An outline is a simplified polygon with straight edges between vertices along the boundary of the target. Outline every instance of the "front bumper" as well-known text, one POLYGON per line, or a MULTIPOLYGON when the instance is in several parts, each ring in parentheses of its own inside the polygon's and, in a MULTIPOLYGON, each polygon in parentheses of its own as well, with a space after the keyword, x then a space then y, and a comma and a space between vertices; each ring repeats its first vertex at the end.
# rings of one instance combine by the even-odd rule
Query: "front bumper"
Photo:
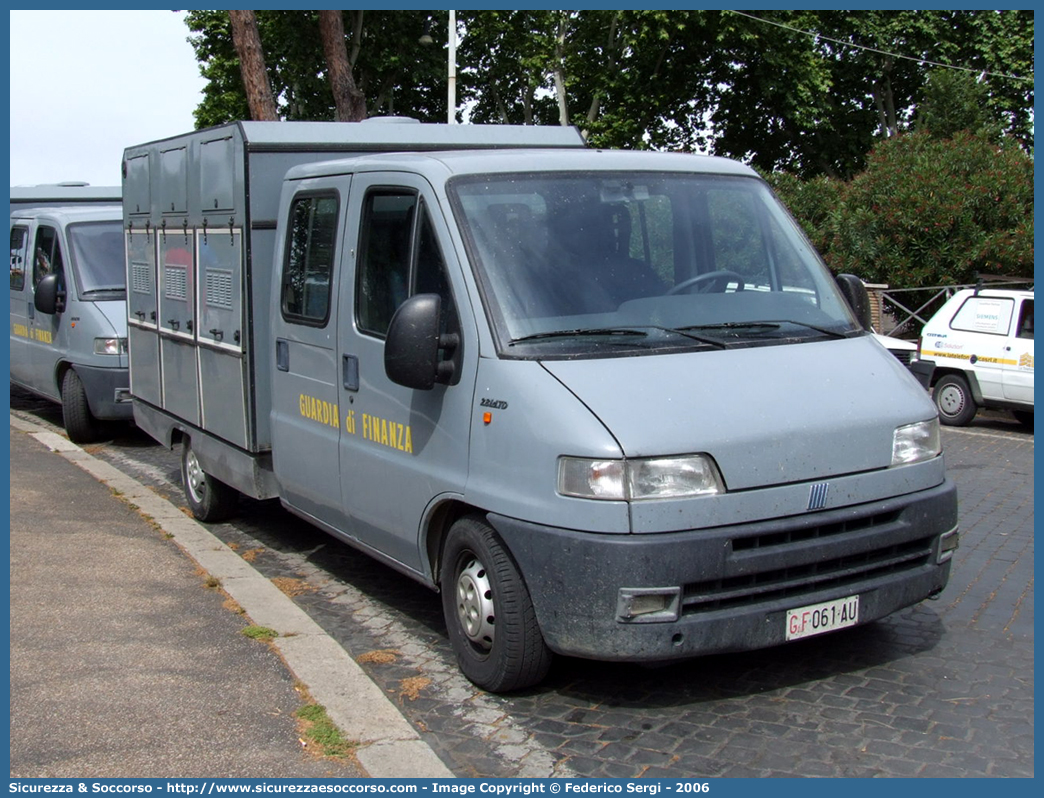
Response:
POLYGON ((106 368, 76 365, 75 370, 83 385, 92 415, 97 419, 129 421, 133 418, 133 409, 129 389, 129 372, 128 368, 106 368))
POLYGON ((936 488, 867 504, 762 522, 664 534, 606 535, 547 527, 492 514, 488 518, 515 557, 530 592, 543 636, 551 649, 561 654, 605 660, 656 661, 714 653, 757 649, 786 642, 786 610, 858 594, 860 623, 875 620, 938 593, 946 586, 950 569, 949 555, 943 552, 943 535, 954 545, 957 525, 956 487, 948 480, 936 488), (677 589, 677 617, 620 620, 621 589, 650 589, 677 589))

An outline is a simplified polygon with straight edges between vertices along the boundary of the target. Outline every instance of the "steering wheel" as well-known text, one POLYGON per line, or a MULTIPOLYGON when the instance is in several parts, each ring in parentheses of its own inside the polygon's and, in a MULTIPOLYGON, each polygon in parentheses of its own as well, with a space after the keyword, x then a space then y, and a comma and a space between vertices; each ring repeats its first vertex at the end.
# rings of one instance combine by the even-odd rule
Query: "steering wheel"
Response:
POLYGON ((666 292, 667 296, 676 294, 704 282, 710 281, 714 283, 705 289, 704 293, 717 292, 724 292, 729 282, 737 282, 736 292, 741 291, 745 289, 745 283, 741 275, 729 270, 717 270, 695 276, 675 285, 666 292))

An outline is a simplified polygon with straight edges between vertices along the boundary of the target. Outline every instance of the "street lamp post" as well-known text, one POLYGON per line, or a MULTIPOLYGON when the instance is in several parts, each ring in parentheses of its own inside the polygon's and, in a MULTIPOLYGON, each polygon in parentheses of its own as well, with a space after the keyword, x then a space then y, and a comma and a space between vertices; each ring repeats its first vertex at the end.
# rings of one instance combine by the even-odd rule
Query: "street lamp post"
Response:
POLYGON ((450 10, 448 28, 448 124, 456 124, 456 50, 457 38, 455 10, 450 10))

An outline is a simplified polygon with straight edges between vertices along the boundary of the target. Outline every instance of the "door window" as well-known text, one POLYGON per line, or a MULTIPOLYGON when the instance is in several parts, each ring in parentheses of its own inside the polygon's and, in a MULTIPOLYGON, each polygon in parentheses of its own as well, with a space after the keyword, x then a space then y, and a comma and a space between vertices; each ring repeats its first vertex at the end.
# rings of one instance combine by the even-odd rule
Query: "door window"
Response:
POLYGON ((283 315, 286 320, 316 326, 324 326, 329 318, 332 277, 335 249, 339 203, 336 195, 304 195, 295 199, 291 206, 281 290, 281 306, 283 315))
POLYGON ((48 226, 41 226, 37 232, 34 254, 33 275, 33 282, 34 288, 42 278, 52 273, 60 275, 64 274, 64 268, 60 242, 56 229, 48 226))
POLYGON ((365 197, 361 232, 357 292, 357 321, 359 329, 380 337, 385 336, 395 310, 411 295, 422 293, 437 293, 442 299, 442 332, 456 330, 456 316, 442 255, 429 217, 422 200, 413 191, 393 189, 377 189, 365 197))
POLYGON ((1033 340, 1034 336, 1034 300, 1025 300, 1022 305, 1020 316, 1018 331, 1018 337, 1024 339, 1033 340))
POLYGON ((24 227, 12 227, 10 233, 10 290, 15 291, 20 291, 24 289, 28 236, 28 230, 24 227))

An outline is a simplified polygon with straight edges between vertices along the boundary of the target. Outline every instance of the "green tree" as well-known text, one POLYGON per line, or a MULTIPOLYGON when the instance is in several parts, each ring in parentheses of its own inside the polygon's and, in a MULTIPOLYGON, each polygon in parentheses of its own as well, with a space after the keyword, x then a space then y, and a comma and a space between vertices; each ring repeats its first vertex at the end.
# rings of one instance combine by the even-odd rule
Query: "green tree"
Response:
POLYGON ((983 137, 959 132, 953 139, 937 139, 925 133, 911 133, 880 142, 870 154, 866 169, 843 187, 836 210, 827 218, 824 234, 828 236, 825 256, 833 271, 854 273, 866 280, 900 288, 973 282, 978 273, 1027 277, 1033 275, 1033 159, 1010 140, 1002 147, 983 137))
MULTIPOLYGON (((861 170, 874 143, 909 131, 916 123, 918 104, 938 88, 939 64, 979 74, 986 99, 981 104, 987 123, 1032 150, 1033 118, 1033 13, 1029 11, 879 11, 519 10, 459 12, 462 40, 457 52, 461 104, 470 122, 577 125, 594 146, 702 151, 741 159, 767 172, 785 170, 805 178, 822 175, 846 180, 861 170)), ((446 30, 446 11, 352 11, 343 13, 349 64, 369 114, 407 114, 429 122, 445 119, 446 59, 441 34, 435 47, 416 44, 428 23, 433 34, 446 30)), ((256 16, 281 117, 291 119, 333 119, 335 114, 314 11, 259 11, 256 16)), ((225 12, 197 11, 188 15, 201 68, 210 81, 196 118, 201 125, 245 117, 247 111, 225 12)))
POLYGON ((969 73, 940 69, 931 73, 924 87, 922 99, 918 106, 914 127, 940 139, 950 138, 963 131, 979 134, 998 142, 1001 135, 1000 126, 991 116, 988 110, 989 93, 986 87, 969 73))
MULTIPOLYGON (((429 20, 433 31, 446 31, 446 11, 347 11, 342 13, 346 53, 356 89, 371 115, 407 114, 425 121, 442 121, 446 115, 446 58, 444 46, 425 47, 418 43, 429 20)), ((331 120, 337 117, 317 11, 260 11, 256 13, 261 42, 280 118, 295 120, 331 120)), ((208 81, 195 115, 198 128, 250 117, 226 11, 191 11, 185 16, 201 72, 208 81)))

